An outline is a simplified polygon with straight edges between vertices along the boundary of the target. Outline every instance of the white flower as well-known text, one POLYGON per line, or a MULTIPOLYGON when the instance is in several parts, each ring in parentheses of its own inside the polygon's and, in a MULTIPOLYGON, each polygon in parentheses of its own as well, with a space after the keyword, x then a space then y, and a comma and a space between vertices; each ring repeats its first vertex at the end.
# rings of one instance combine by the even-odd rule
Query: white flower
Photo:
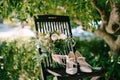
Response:
POLYGON ((57 35, 59 34, 53 34, 52 33, 51 38, 53 41, 57 40, 59 36, 57 35))
POLYGON ((59 37, 59 39, 62 39, 64 40, 68 37, 66 35, 62 34, 60 34, 59 37))
POLYGON ((41 33, 39 33, 38 37, 39 35, 39 40, 41 40, 45 38, 45 34, 41 33))
POLYGON ((50 34, 46 34, 45 37, 45 38, 49 38, 50 36, 50 34))

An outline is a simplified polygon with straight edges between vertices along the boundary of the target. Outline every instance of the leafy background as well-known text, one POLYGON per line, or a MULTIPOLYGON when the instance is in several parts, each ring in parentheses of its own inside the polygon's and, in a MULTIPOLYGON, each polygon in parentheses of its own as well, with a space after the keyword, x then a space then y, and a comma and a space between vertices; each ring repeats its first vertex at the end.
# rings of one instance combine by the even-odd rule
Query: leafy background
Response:
MULTIPOLYGON (((10 19, 12 22, 12 19, 16 18, 20 20, 22 22, 26 21, 26 22, 30 21, 30 23, 33 23, 34 22, 32 17, 35 15, 40 14, 49 14, 66 15, 70 16, 70 21, 71 19, 72 26, 76 26, 75 22, 73 21, 76 19, 80 20, 82 23, 83 27, 88 28, 95 28, 95 26, 94 24, 90 27, 88 24, 93 21, 97 23, 98 22, 102 19, 101 18, 98 12, 91 6, 90 1, 91 0, 0 0, 0 18, 5 20, 6 19, 10 19)), ((33 58, 38 52, 37 51, 34 42, 28 42, 17 40, 11 42, 5 41, 0 41, 0 56, 2 56, 5 58, 2 60, 0 60, 0 64, 3 63, 4 63, 4 70, 2 69, 0 69, 0 80, 18 80, 21 78, 25 79, 23 80, 29 80, 27 79, 34 80, 41 80, 38 60, 33 58)), ((87 61, 93 66, 101 66, 106 69, 106 74, 100 79, 103 80, 118 80, 120 79, 120 75, 119 73, 120 71, 119 66, 120 68, 120 64, 118 64, 118 60, 115 56, 115 58, 110 57, 108 54, 109 48, 104 41, 100 40, 85 41, 78 41, 80 40, 76 38, 77 43, 76 45, 76 49, 80 51, 86 58, 87 61)), ((97 5, 103 9, 107 12, 111 12, 110 11, 109 1, 120 1, 120 0, 95 0, 98 1, 97 5)))
MULTIPOLYGON (((38 54, 35 42, 31 39, 28 41, 15 40, 11 42, 5 41, 1 41, 0 46, 0 56, 2 56, 4 57, 2 61, 1 59, 1 63, 4 63, 4 69, 0 69, 0 80, 41 80, 40 70, 39 61, 37 58, 33 58, 38 54)), ((120 73, 119 75, 120 69, 119 71, 120 64, 116 63, 119 61, 116 59, 113 60, 113 62, 111 58, 108 54, 109 48, 103 40, 98 40, 94 39, 90 41, 84 40, 85 41, 80 41, 79 38, 75 38, 76 44, 75 49, 76 47, 76 50, 80 51, 82 55, 86 58, 86 60, 91 66, 96 67, 100 67, 105 68, 106 72, 104 76, 99 78, 101 79, 99 80, 119 80, 120 78, 120 73)), ((52 77, 50 77, 49 80, 52 80, 52 77)), ((89 80, 88 78, 87 80, 89 80)))

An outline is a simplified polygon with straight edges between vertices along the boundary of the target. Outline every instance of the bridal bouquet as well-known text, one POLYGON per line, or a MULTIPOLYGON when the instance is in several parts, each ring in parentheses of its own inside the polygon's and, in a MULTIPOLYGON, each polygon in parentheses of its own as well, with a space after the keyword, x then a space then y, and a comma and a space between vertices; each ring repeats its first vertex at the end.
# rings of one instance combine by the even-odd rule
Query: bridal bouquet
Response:
POLYGON ((53 53, 56 54, 62 52, 65 48, 67 42, 67 38, 68 39, 66 35, 58 31, 54 31, 56 32, 47 33, 47 34, 40 33, 39 36, 39 43, 42 50, 49 53, 53 53))

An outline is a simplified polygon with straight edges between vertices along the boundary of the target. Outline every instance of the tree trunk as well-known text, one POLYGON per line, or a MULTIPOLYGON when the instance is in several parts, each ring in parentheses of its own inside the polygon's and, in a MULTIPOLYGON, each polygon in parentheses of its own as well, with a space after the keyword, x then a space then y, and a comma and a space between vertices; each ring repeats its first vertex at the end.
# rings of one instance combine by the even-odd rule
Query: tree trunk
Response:
POLYGON ((95 5, 95 0, 91 0, 92 6, 93 4, 96 9, 97 9, 101 16, 102 24, 100 28, 101 29, 96 30, 95 33, 95 34, 101 38, 109 45, 110 49, 110 54, 113 55, 120 55, 120 34, 119 36, 120 32, 120 7, 119 3, 113 3, 109 4, 111 5, 111 11, 109 16, 103 13, 104 11, 95 5))

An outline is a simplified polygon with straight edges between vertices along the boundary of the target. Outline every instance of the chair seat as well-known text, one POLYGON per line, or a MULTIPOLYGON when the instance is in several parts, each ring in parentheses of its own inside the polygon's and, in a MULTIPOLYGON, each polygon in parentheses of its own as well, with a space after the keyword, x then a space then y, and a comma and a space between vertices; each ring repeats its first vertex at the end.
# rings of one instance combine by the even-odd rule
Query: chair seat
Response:
POLYGON ((64 80, 64 78, 68 80, 77 80, 81 79, 86 78, 97 76, 98 76, 102 75, 105 71, 103 69, 99 70, 94 70, 90 73, 81 72, 79 69, 78 72, 76 74, 72 75, 66 73, 66 69, 64 68, 57 68, 55 69, 47 69, 48 72, 53 75, 58 77, 60 79, 64 80))

